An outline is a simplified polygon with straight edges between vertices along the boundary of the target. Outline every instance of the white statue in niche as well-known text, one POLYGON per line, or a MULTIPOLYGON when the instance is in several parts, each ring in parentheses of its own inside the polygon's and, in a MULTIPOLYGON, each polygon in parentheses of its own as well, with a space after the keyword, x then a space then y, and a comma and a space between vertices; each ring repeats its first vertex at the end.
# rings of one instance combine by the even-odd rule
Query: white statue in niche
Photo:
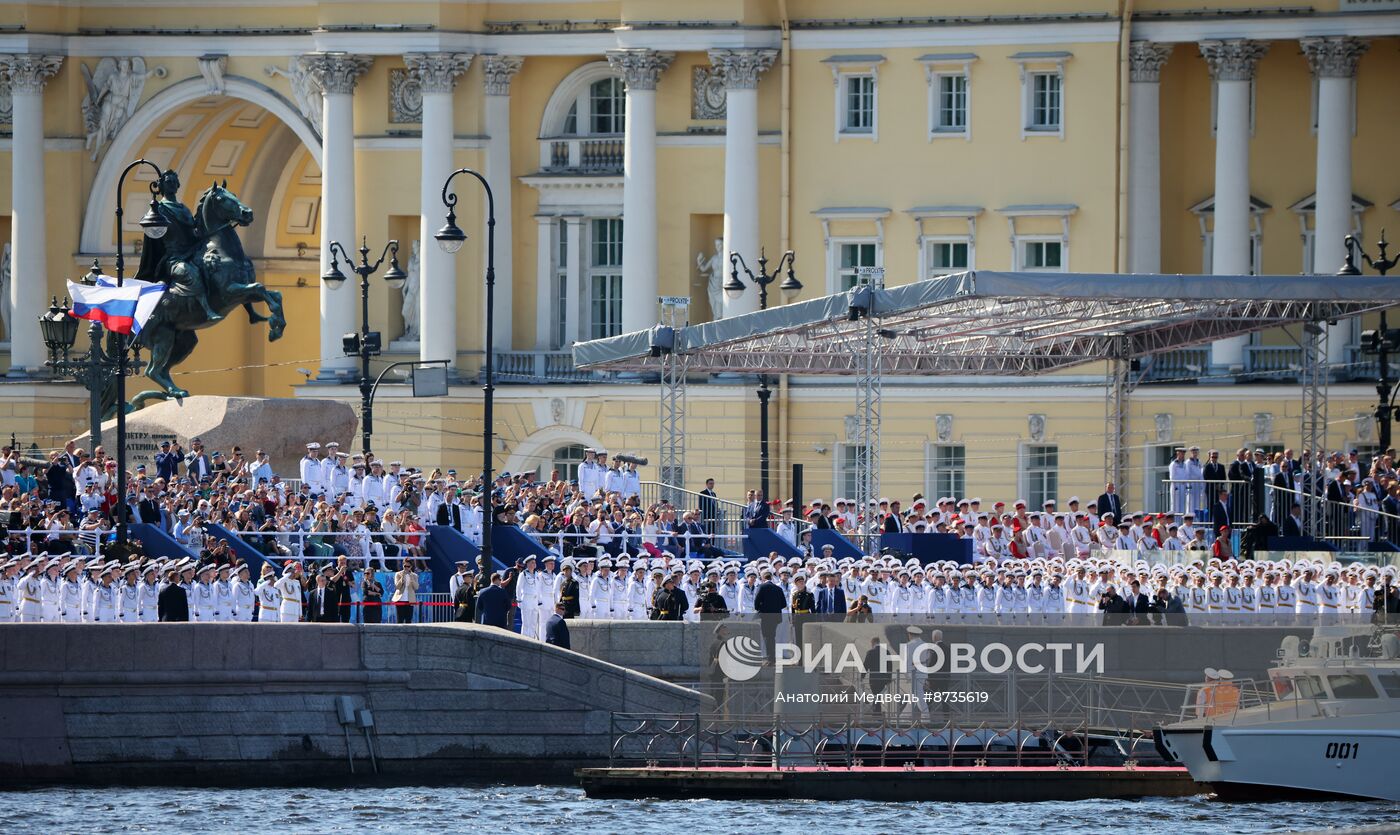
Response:
POLYGON ((707 277, 706 292, 711 311, 711 318, 713 322, 723 318, 723 292, 722 287, 724 278, 725 260, 723 254, 723 238, 715 238, 713 255, 709 256, 702 252, 697 254, 696 259, 697 269, 707 277))
POLYGON ((405 341, 418 341, 420 337, 420 274, 421 270, 420 251, 420 241, 413 238, 407 266, 405 270, 406 278, 402 291, 403 296, 401 309, 404 322, 404 330, 401 339, 405 341))

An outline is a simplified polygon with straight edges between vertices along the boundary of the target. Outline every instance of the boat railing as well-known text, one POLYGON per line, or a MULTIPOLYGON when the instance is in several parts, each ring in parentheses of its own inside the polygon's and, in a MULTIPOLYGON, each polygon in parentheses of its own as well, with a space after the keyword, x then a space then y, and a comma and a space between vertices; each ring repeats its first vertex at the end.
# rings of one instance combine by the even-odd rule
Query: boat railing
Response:
POLYGON ((1283 692, 1284 685, 1277 679, 1262 680, 1244 679, 1224 681, 1211 681, 1187 686, 1181 707, 1179 721, 1207 720, 1215 724, 1233 724, 1242 710, 1262 709, 1262 719, 1283 719, 1310 718, 1323 715, 1319 699, 1305 695, 1294 686, 1283 692))

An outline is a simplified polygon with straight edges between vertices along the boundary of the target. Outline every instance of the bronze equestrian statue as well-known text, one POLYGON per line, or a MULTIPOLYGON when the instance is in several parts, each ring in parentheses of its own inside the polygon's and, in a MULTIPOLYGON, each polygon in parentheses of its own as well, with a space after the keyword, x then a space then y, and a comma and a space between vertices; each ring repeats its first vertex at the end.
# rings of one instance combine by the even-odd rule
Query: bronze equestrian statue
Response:
MULTIPOLYGON (((161 174, 157 210, 168 225, 164 237, 146 240, 135 279, 164 283, 169 287, 134 343, 150 351, 145 373, 160 389, 140 392, 127 406, 130 411, 154 399, 185 398, 189 392, 175 385, 170 376, 171 368, 185 360, 198 342, 196 332, 219 321, 236 307, 243 306, 251 323, 269 322, 268 340, 280 339, 286 327, 281 294, 256 281, 251 259, 245 254, 235 228, 251 224, 254 213, 223 185, 213 184, 200 197, 193 213, 178 200, 180 181, 173 169, 161 174), (268 316, 259 315, 252 306, 259 301, 268 307, 268 316)), ((107 401, 115 407, 115 383, 107 401)))

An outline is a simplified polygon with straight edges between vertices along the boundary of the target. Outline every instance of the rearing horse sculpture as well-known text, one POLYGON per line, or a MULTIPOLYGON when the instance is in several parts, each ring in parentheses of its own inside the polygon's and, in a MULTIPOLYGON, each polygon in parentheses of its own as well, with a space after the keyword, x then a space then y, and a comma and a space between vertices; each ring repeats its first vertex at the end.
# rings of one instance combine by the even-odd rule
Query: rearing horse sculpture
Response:
MULTIPOLYGON (((195 208, 196 234, 203 251, 200 266, 210 307, 221 317, 240 305, 246 310, 251 323, 269 322, 268 341, 275 341, 281 337, 286 327, 281 294, 256 281, 252 261, 244 252, 235 227, 250 225, 254 213, 224 186, 214 184, 201 195, 195 208), (270 315, 263 316, 255 312, 253 303, 266 303, 270 315)), ((213 324, 197 298, 168 291, 164 294, 151 317, 144 325, 136 342, 151 351, 145 373, 160 389, 141 392, 132 399, 129 408, 139 408, 149 400, 187 397, 189 392, 175 385, 170 375, 171 368, 188 358, 198 341, 196 332, 213 324)), ((151 280, 169 280, 164 276, 151 276, 151 280)))

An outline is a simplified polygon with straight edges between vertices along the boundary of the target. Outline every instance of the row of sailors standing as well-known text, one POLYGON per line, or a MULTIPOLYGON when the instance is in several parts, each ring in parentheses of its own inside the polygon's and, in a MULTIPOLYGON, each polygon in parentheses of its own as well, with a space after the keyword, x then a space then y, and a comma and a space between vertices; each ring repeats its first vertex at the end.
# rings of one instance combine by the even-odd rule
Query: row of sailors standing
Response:
POLYGON ((640 476, 636 468, 636 464, 632 461, 622 462, 615 460, 610 464, 607 459, 609 454, 606 449, 595 449, 590 447, 584 449, 584 461, 579 465, 577 478, 580 494, 586 498, 614 493, 618 493, 624 501, 640 494, 640 476))
POLYGON ((313 497, 336 497, 348 494, 357 506, 372 504, 381 508, 396 501, 404 488, 399 471, 403 464, 398 461, 385 463, 376 459, 366 463, 362 455, 351 455, 339 451, 339 443, 332 441, 324 445, 327 454, 323 457, 318 454, 323 447, 318 441, 306 444, 307 454, 299 461, 299 476, 313 497))

